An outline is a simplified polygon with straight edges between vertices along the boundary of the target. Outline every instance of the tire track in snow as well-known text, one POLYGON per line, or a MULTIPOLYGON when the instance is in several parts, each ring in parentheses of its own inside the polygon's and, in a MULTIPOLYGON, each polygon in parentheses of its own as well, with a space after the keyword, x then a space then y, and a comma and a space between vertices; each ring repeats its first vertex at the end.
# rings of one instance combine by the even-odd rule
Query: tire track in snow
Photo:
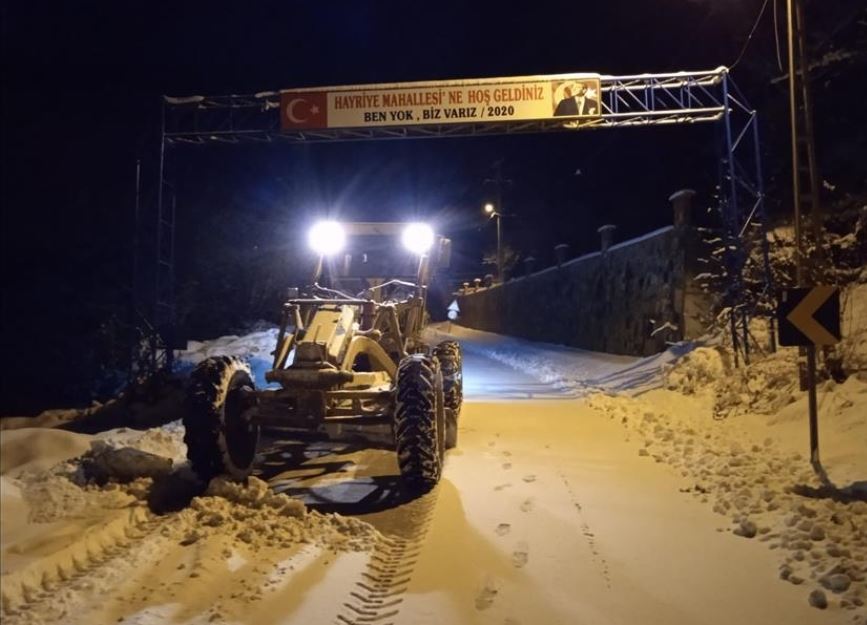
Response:
POLYGON ((59 620, 87 601, 90 595, 101 592, 100 577, 113 576, 118 572, 111 565, 121 562, 121 568, 132 566, 134 552, 139 549, 165 525, 167 518, 154 515, 142 506, 137 506, 124 515, 93 531, 86 532, 82 537, 52 556, 34 562, 22 570, 3 576, 2 613, 4 625, 59 620))
POLYGON ((334 622, 338 625, 362 625, 373 623, 384 625, 394 625, 405 592, 410 582, 434 513, 440 487, 435 487, 432 491, 400 508, 399 515, 408 522, 409 530, 402 536, 383 536, 378 540, 365 570, 361 574, 361 579, 356 581, 334 622))

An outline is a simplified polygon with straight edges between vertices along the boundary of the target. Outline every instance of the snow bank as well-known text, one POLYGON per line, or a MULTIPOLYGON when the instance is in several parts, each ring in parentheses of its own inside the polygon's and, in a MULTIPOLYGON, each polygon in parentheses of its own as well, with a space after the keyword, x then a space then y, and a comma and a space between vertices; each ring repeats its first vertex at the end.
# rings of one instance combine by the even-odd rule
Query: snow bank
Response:
POLYGON ((0 430, 0 475, 13 475, 26 471, 45 470, 61 462, 81 455, 90 448, 91 436, 59 430, 38 428, 24 428, 15 430, 0 430))
MULTIPOLYGON (((760 541, 779 553, 779 577, 789 583, 804 587, 805 600, 814 593, 866 617, 864 603, 867 598, 867 507, 862 481, 843 488, 830 486, 814 473, 804 455, 792 449, 791 441, 777 439, 773 428, 762 429, 761 424, 735 420, 714 420, 708 403, 666 390, 656 390, 640 397, 630 398, 599 394, 589 397, 590 404, 623 425, 640 443, 638 454, 659 463, 665 463, 680 473, 691 484, 683 491, 713 506, 714 511, 730 519, 728 530, 739 536, 760 541)), ((853 419, 849 436, 859 437, 861 451, 867 434, 862 411, 860 419, 853 419)), ((862 458, 858 470, 862 479, 867 473, 867 462, 862 458)), ((802 441, 806 447, 806 424, 803 413, 801 417, 802 441)), ((859 391, 865 399, 863 406, 867 407, 867 384, 859 391)))
POLYGON ((254 382, 258 388, 266 388, 278 386, 265 381, 265 372, 271 369, 273 362, 273 352, 276 346, 279 329, 264 323, 257 324, 255 330, 243 336, 229 335, 206 341, 188 341, 186 350, 178 351, 176 355, 180 370, 190 369, 207 358, 220 355, 236 356, 247 360, 250 365, 254 382))
POLYGON ((594 391, 616 392, 631 395, 659 387, 662 383, 663 368, 694 347, 693 343, 678 343, 662 353, 647 358, 609 354, 550 344, 534 342, 471 329, 448 323, 432 324, 430 331, 439 339, 454 337, 460 341, 464 350, 477 353, 517 369, 575 396, 581 396, 594 391))
POLYGON ((242 336, 234 335, 229 335, 206 341, 188 341, 187 348, 176 353, 176 358, 182 362, 186 362, 194 365, 209 357, 222 355, 269 359, 276 345, 278 331, 277 327, 270 327, 262 330, 258 330, 242 336))

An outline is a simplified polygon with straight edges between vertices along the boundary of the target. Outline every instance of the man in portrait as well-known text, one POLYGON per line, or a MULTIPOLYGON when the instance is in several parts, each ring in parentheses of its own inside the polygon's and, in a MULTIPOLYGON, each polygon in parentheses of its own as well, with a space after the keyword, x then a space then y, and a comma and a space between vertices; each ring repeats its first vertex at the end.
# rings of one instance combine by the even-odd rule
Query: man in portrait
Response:
POLYGON ((557 105, 553 116, 595 116, 600 114, 598 94, 595 89, 591 88, 591 84, 585 82, 575 81, 566 85, 563 90, 563 97, 557 105))

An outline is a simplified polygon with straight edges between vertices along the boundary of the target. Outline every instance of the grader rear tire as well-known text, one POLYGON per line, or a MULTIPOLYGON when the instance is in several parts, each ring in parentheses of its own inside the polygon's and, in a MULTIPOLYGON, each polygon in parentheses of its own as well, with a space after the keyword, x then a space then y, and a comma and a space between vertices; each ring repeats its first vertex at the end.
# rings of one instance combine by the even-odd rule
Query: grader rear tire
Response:
POLYGON ((254 389, 249 366, 236 357, 223 356, 209 358, 200 363, 191 374, 184 418, 185 433, 184 440, 187 446, 187 456, 194 472, 205 481, 222 474, 239 481, 246 479, 252 471, 259 435, 259 427, 245 418, 247 412, 252 406, 249 394, 244 391, 254 389))
POLYGON ((440 343, 433 352, 440 364, 443 380, 444 403, 446 411, 445 448, 450 449, 456 447, 458 436, 458 422, 463 399, 462 356, 462 351, 458 341, 448 340, 440 343))

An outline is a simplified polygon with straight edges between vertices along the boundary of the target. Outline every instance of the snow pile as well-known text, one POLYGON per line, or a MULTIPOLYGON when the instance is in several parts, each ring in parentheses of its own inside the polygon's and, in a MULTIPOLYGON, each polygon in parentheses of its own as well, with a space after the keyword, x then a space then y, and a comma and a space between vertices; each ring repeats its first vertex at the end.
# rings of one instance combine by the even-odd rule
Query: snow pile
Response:
POLYGON ((20 478, 11 482, 18 488, 29 507, 28 522, 35 523, 47 523, 69 518, 92 518, 104 515, 107 511, 125 508, 136 503, 137 499, 134 495, 116 484, 110 484, 103 488, 93 485, 78 483, 75 474, 69 472, 70 465, 62 465, 52 470, 38 473, 25 474, 20 478))
POLYGON ((689 394, 693 394, 720 379, 724 373, 731 369, 731 364, 723 351, 715 347, 699 347, 686 355, 668 370, 666 376, 666 384, 667 388, 689 394))
POLYGON ((204 496, 194 498, 189 507, 179 513, 176 531, 184 534, 183 541, 190 543, 210 536, 228 536, 255 549, 266 547, 290 547, 299 543, 315 543, 336 551, 364 551, 372 549, 379 535, 372 525, 358 519, 309 511, 301 501, 271 491, 267 483, 252 476, 245 485, 220 478, 212 480, 204 496))
MULTIPOLYGON (((267 483, 255 477, 249 478, 246 484, 236 483, 221 477, 211 481, 203 495, 193 498, 189 506, 171 517, 164 534, 173 536, 189 544, 205 537, 228 536, 250 547, 289 547, 297 543, 316 544, 338 551, 360 551, 372 549, 379 534, 370 524, 358 519, 309 511, 303 503, 284 494, 273 493, 267 483)), ((91 483, 81 483, 77 475, 68 471, 74 464, 68 463, 45 472, 28 474, 9 483, 19 489, 29 506, 29 522, 44 523, 73 518, 96 517, 108 511, 139 505, 154 482, 149 478, 141 478, 126 484, 111 482, 101 486, 91 483)), ((123 478, 131 471, 128 467, 121 470, 123 478)))
MULTIPOLYGON (((244 485, 217 478, 204 488, 178 459, 183 454, 182 427, 174 424, 145 432, 113 430, 92 438, 57 430, 52 434, 71 438, 69 444, 57 445, 59 455, 80 449, 88 441, 91 449, 75 458, 65 458, 45 470, 22 457, 10 471, 0 476, 2 483, 2 608, 4 617, 29 616, 22 622, 65 621, 61 616, 46 617, 41 608, 29 609, 57 584, 82 576, 90 584, 105 585, 105 592, 110 592, 116 579, 138 563, 159 561, 175 551, 193 545, 208 556, 201 560, 201 567, 231 568, 239 560, 279 562, 304 547, 335 552, 371 551, 382 537, 375 528, 362 520, 308 510, 301 501, 271 491, 267 483, 252 476, 244 485), (147 509, 155 492, 168 489, 190 491, 189 504, 180 511, 157 516, 147 509)), ((45 434, 40 429, 7 432, 22 449, 45 434)), ((76 593, 56 598, 63 610, 70 609, 76 593)))
POLYGON ((665 388, 690 395, 707 395, 714 398, 716 416, 725 417, 748 413, 771 414, 797 400, 799 392, 797 372, 797 348, 781 348, 776 352, 753 362, 747 366, 734 367, 731 351, 721 346, 699 348, 665 370, 665 388))
POLYGON ((178 420, 161 427, 142 431, 125 428, 114 429, 92 436, 39 428, 12 430, 3 433, 3 450, 9 449, 14 442, 17 454, 9 453, 10 462, 3 462, 3 473, 27 479, 38 485, 45 476, 50 481, 59 476, 83 486, 91 482, 102 484, 112 481, 127 483, 143 478, 156 478, 168 476, 173 469, 186 463, 186 447, 183 441, 184 429, 178 420), (68 441, 64 444, 54 442, 54 453, 47 453, 41 461, 29 460, 22 453, 39 453, 32 450, 50 451, 51 447, 46 441, 68 441), (78 457, 73 463, 62 461, 78 457))
MULTIPOLYGON (((767 324, 758 318, 750 323, 750 335, 755 341, 750 365, 735 367, 730 334, 724 331, 714 346, 700 347, 664 368, 665 388, 688 394, 704 394, 714 398, 716 415, 722 417, 746 414, 774 414, 802 398, 798 377, 798 348, 779 347, 773 354, 760 351, 761 346, 769 345, 767 324)), ((844 289, 841 299, 843 341, 829 351, 827 358, 820 358, 819 381, 831 376, 840 379, 850 375, 866 379, 867 365, 867 285, 857 284, 844 289)))
POLYGON ((685 401, 669 391, 655 391, 640 398, 615 397, 599 394, 589 397, 591 405, 624 425, 639 442, 638 454, 675 468, 689 484, 684 491, 713 506, 714 511, 730 519, 729 529, 738 536, 763 542, 780 553, 779 578, 805 588, 805 600, 809 595, 865 615, 864 605, 867 595, 867 507, 856 487, 836 489, 820 481, 802 454, 789 450, 771 437, 757 438, 755 430, 727 427, 721 422, 699 417, 702 405, 696 401, 685 401))
POLYGON ((141 477, 149 477, 153 478, 166 476, 175 468, 183 465, 186 461, 186 446, 183 441, 184 431, 182 423, 178 420, 160 427, 141 431, 124 428, 120 428, 101 433, 95 436, 89 451, 81 460, 81 465, 89 478, 102 482, 112 479, 123 482, 129 482, 141 477))
MULTIPOLYGON (((100 511, 127 507, 147 498, 156 480, 168 477, 175 464, 172 457, 179 452, 178 430, 167 431, 160 429, 134 433, 124 430, 112 431, 91 442, 91 449, 79 458, 56 465, 48 470, 23 472, 15 482, 30 507, 29 521, 41 523, 73 517, 92 516, 100 511)), ((273 493, 267 483, 253 476, 242 484, 220 477, 211 481, 203 495, 192 499, 190 506, 177 514, 175 531, 194 537, 226 533, 251 546, 288 546, 293 543, 314 543, 337 550, 354 551, 369 549, 377 538, 376 530, 366 522, 333 514, 325 515, 307 509, 303 503, 284 494, 273 493)), ((180 477, 189 482, 195 479, 182 468, 180 477)))
POLYGON ((119 449, 125 447, 132 447, 140 451, 165 457, 172 460, 176 463, 182 462, 186 457, 186 446, 183 442, 184 430, 182 423, 178 420, 167 424, 161 427, 144 430, 135 430, 127 428, 114 429, 95 435, 92 449, 119 449))
POLYGON ((166 477, 171 473, 173 466, 172 458, 167 458, 131 447, 113 448, 99 441, 94 444, 88 456, 84 461, 85 472, 101 483, 111 479, 123 483, 128 483, 140 478, 155 478, 166 477))
POLYGON ((107 511, 129 507, 145 496, 154 479, 167 476, 176 465, 184 462, 185 447, 182 442, 183 430, 176 422, 163 428, 141 431, 122 428, 91 436, 53 430, 31 429, 15 430, 3 433, 4 449, 8 448, 10 439, 24 450, 47 437, 68 439, 75 442, 61 447, 79 452, 77 457, 65 458, 46 468, 34 463, 25 463, 4 472, 4 485, 15 486, 28 506, 28 521, 35 523, 46 523, 64 519, 97 517, 107 511), (89 444, 89 449, 81 453, 84 444, 89 444))

